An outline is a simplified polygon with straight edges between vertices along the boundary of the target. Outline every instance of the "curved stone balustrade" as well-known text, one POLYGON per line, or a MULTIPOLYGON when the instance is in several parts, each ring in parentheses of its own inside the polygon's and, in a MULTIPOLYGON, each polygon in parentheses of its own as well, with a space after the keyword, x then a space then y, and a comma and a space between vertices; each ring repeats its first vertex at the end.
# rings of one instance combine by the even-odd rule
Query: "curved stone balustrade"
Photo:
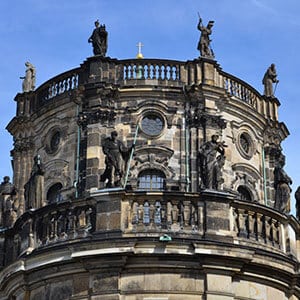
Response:
POLYGON ((43 84, 36 90, 38 102, 40 104, 42 104, 49 100, 66 92, 68 92, 72 90, 77 88, 79 83, 79 74, 81 70, 80 68, 76 68, 71 70, 70 70, 59 75, 53 78, 52 78, 43 84))
MULTIPOLYGON (((239 100, 251 106, 254 110, 263 115, 277 121, 277 107, 279 103, 277 99, 267 99, 261 95, 258 91, 245 82, 234 76, 225 72, 213 61, 198 59, 186 62, 173 60, 151 59, 134 59, 118 60, 107 58, 91 58, 79 68, 76 68, 61 74, 49 80, 40 86, 34 93, 35 97, 30 96, 31 107, 35 106, 31 111, 35 110, 48 102, 65 93, 78 88, 79 82, 83 83, 93 83, 105 81, 112 83, 116 83, 121 86, 134 83, 143 85, 147 84, 152 85, 162 84, 165 86, 174 86, 182 88, 184 86, 204 84, 221 88, 225 90, 232 99, 239 100)), ((23 102, 28 100, 22 98, 21 93, 18 110, 23 114, 26 106, 23 102)))
POLYGON ((257 246, 271 246, 279 249, 285 253, 297 256, 296 241, 296 233, 299 229, 299 225, 295 220, 291 222, 292 218, 278 212, 273 209, 258 204, 239 201, 234 201, 232 204, 234 220, 233 228, 241 242, 250 243, 257 246))
POLYGON ((90 232, 94 231, 95 227, 95 205, 81 201, 57 203, 49 205, 37 210, 31 210, 26 212, 18 219, 13 228, 6 231, 5 236, 5 249, 6 255, 5 260, 5 264, 8 264, 16 259, 18 256, 31 253, 35 249, 54 244, 81 238, 88 236, 90 232))
POLYGON ((297 256, 297 238, 296 233, 299 229, 299 223, 292 218, 259 204, 237 200, 231 195, 224 193, 214 193, 207 192, 203 194, 167 193, 142 193, 127 193, 123 191, 115 193, 99 193, 88 201, 78 200, 49 205, 37 210, 29 210, 18 219, 13 228, 2 232, 2 236, 5 240, 5 266, 14 261, 21 255, 29 254, 34 250, 69 242, 75 242, 87 238, 92 239, 104 234, 109 239, 109 232, 118 230, 119 234, 124 237, 140 236, 160 236, 167 234, 172 237, 178 237, 201 241, 205 240, 216 241, 222 236, 228 243, 243 245, 254 249, 259 248, 287 255, 297 256))
POLYGON ((256 109, 260 98, 261 96, 256 90, 245 82, 231 75, 224 72, 219 72, 222 77, 222 81, 223 83, 221 87, 223 87, 230 95, 235 97, 247 103, 256 109))

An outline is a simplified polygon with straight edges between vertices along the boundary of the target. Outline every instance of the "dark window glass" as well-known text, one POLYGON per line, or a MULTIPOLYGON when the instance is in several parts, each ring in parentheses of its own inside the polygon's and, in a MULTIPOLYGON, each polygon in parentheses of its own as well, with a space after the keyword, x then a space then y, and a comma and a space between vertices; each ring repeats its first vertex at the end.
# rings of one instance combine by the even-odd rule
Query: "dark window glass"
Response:
POLYGON ((58 202, 62 201, 62 198, 61 193, 62 185, 61 183, 57 183, 53 185, 49 188, 49 189, 47 193, 47 200, 49 204, 56 202, 58 202))
POLYGON ((252 199, 251 194, 247 188, 243 186, 239 186, 237 190, 238 191, 240 195, 240 199, 242 200, 251 201, 252 199))
POLYGON ((55 132, 51 138, 50 142, 50 146, 51 152, 53 152, 57 150, 60 142, 60 138, 61 136, 59 131, 55 132))

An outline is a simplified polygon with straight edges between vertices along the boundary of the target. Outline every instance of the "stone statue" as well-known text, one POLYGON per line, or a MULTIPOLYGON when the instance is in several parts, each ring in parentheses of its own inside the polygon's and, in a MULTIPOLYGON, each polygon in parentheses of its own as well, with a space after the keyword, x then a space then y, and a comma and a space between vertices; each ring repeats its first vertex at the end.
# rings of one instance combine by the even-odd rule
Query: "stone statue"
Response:
POLYGON ((108 34, 106 30, 105 25, 100 25, 99 20, 95 21, 95 26, 96 28, 94 29, 92 34, 88 40, 89 43, 92 43, 94 56, 95 55, 106 56, 107 48, 107 38, 108 34))
POLYGON ((264 75, 262 82, 264 86, 264 96, 269 97, 274 97, 273 84, 274 83, 278 84, 279 80, 277 80, 277 75, 275 67, 275 64, 271 64, 271 65, 267 70, 264 75))
POLYGON ((210 43, 211 41, 209 37, 210 36, 212 32, 212 28, 214 23, 214 21, 209 21, 207 27, 203 26, 202 21, 202 20, 199 16, 199 20, 197 28, 201 33, 200 40, 199 40, 197 49, 200 51, 200 55, 203 57, 208 58, 214 58, 214 54, 212 48, 211 50, 210 43))
POLYGON ((10 177, 6 175, 3 179, 3 181, 0 186, 0 203, 1 207, 0 214, 0 226, 9 227, 11 227, 14 223, 17 217, 17 207, 15 207, 15 197, 17 193, 17 191, 15 187, 11 182, 10 184, 10 177))
POLYGON ((283 168, 285 164, 285 156, 281 154, 280 154, 278 158, 276 167, 274 169, 274 177, 275 199, 275 209, 279 210, 281 212, 285 213, 289 213, 290 209, 290 195, 291 189, 289 185, 293 183, 291 179, 286 173, 283 168))
POLYGON ((300 186, 299 186, 296 191, 295 193, 296 205, 296 216, 299 221, 300 219, 300 186))
POLYGON ((44 205, 44 168, 41 162, 40 156, 36 155, 34 158, 34 165, 33 165, 30 177, 28 181, 25 185, 24 187, 25 191, 24 195, 25 197, 25 202, 28 209, 35 208, 39 208, 44 205))
POLYGON ((225 160, 225 155, 224 157, 225 149, 226 145, 222 142, 218 142, 219 135, 214 135, 211 137, 211 141, 206 142, 200 147, 199 156, 200 173, 201 183, 201 187, 209 189, 213 189, 218 190, 222 182, 221 173, 221 169, 224 164, 225 160))
POLYGON ((20 79, 23 79, 22 87, 22 91, 25 92, 29 92, 34 90, 35 88, 36 72, 35 68, 30 62, 26 62, 25 64, 26 68, 26 72, 24 77, 20 77, 20 79))
POLYGON ((126 166, 132 147, 129 149, 125 147, 123 143, 119 140, 117 140, 118 133, 114 130, 111 134, 111 137, 106 138, 102 146, 103 152, 106 156, 105 160, 106 168, 100 179, 101 182, 107 182, 106 187, 110 188, 113 187, 117 187, 122 186, 122 182, 125 172, 126 166))

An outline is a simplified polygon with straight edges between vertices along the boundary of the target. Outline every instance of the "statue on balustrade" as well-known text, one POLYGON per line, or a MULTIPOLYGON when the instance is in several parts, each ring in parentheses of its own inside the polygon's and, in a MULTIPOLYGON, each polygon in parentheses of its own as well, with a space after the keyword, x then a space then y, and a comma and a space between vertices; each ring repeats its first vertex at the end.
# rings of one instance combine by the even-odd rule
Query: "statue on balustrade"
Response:
POLYGON ((26 62, 25 64, 26 68, 26 72, 24 77, 20 77, 20 79, 23 79, 22 87, 22 91, 25 92, 29 92, 34 90, 35 89, 36 73, 35 67, 29 62, 26 62))
POLYGON ((0 186, 0 203, 1 207, 0 216, 0 226, 6 227, 10 227, 13 225, 17 218, 17 214, 16 199, 17 191, 15 187, 11 182, 10 184, 10 177, 6 175, 3 179, 3 181, 0 186))
POLYGON ((299 221, 300 219, 300 186, 299 186, 296 191, 295 193, 296 205, 296 216, 299 221))
POLYGON ((264 86, 264 96, 269 97, 274 97, 274 92, 275 94, 276 87, 279 81, 278 79, 277 81, 277 75, 276 71, 275 64, 271 64, 271 65, 267 70, 264 75, 262 82, 264 86), (273 83, 275 83, 276 84, 274 90, 273 89, 273 83))
POLYGON ((199 167, 201 183, 200 187, 202 188, 218 190, 222 181, 221 170, 225 162, 225 147, 228 147, 222 142, 218 142, 219 135, 212 135, 211 141, 206 142, 200 147, 199 156, 198 155, 199 161, 199 167))
POLYGON ((106 155, 105 160, 106 168, 100 179, 101 182, 106 182, 106 187, 110 188, 113 187, 119 187, 123 185, 123 181, 126 170, 126 165, 128 161, 131 151, 134 146, 128 149, 121 141, 117 139, 118 134, 115 130, 111 133, 111 137, 106 138, 103 143, 102 148, 104 154, 106 155))
POLYGON ((34 162, 30 176, 29 180, 28 181, 24 186, 25 192, 24 191, 25 201, 27 209, 30 209, 35 208, 33 209, 39 208, 45 205, 44 194, 44 168, 39 155, 34 156, 34 162))
POLYGON ((107 48, 107 38, 108 34, 106 30, 105 25, 100 25, 99 20, 95 21, 95 26, 96 28, 94 29, 92 34, 88 40, 89 43, 92 43, 94 56, 95 55, 106 56, 107 48))
POLYGON ((291 179, 286 173, 283 168, 285 164, 285 156, 281 154, 280 154, 277 160, 277 164, 274 169, 274 177, 275 199, 275 209, 276 209, 284 213, 289 213, 290 211, 290 195, 291 191, 290 184, 292 184, 292 180, 291 179))
POLYGON ((202 24, 202 20, 200 16, 199 15, 199 20, 197 28, 201 33, 200 38, 197 49, 200 51, 200 55, 203 57, 208 58, 214 58, 214 54, 213 51, 210 46, 211 41, 209 36, 210 36, 212 32, 212 28, 214 24, 214 21, 209 21, 206 27, 202 24))

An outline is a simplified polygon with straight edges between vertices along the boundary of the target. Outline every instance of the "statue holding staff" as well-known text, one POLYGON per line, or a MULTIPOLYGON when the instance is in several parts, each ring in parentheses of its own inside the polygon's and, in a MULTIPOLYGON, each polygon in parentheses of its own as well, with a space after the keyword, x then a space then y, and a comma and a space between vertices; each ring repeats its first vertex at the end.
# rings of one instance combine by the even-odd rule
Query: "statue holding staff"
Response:
POLYGON ((211 41, 209 36, 210 36, 212 32, 212 28, 214 23, 214 21, 209 21, 206 27, 202 24, 202 19, 198 12, 199 20, 197 28, 201 33, 200 39, 198 43, 198 47, 197 48, 200 52, 201 57, 210 58, 214 58, 214 54, 212 48, 211 50, 210 43, 211 41))

